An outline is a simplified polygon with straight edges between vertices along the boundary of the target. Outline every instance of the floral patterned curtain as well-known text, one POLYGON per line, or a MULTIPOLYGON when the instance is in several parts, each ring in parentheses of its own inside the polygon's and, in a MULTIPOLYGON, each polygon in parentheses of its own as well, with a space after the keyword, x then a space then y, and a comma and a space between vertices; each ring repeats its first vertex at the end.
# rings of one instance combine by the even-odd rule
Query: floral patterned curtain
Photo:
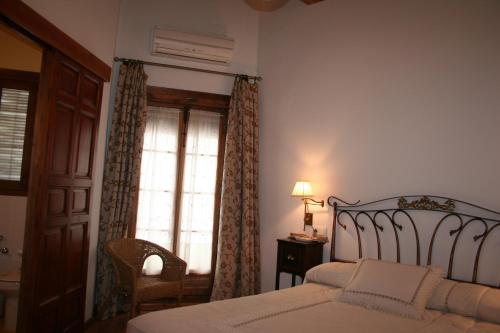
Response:
POLYGON ((101 319, 105 319, 114 315, 121 306, 114 289, 115 272, 110 257, 105 251, 105 246, 108 241, 125 237, 128 226, 133 217, 140 176, 140 169, 146 118, 146 107, 147 103, 146 82, 147 77, 142 64, 131 62, 125 62, 120 67, 115 103, 104 171, 97 254, 96 293, 97 316, 101 319))
POLYGON ((258 198, 258 88, 257 83, 249 83, 245 77, 237 77, 234 84, 229 111, 224 166, 219 239, 215 277, 211 300, 219 300, 256 294, 260 292, 260 244, 258 198))

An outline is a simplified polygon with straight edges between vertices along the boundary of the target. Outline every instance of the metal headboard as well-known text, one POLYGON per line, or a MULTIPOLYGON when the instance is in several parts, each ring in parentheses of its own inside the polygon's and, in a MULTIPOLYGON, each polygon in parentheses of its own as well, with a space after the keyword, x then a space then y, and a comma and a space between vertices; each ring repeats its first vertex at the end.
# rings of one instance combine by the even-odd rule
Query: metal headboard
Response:
MULTIPOLYGON (((330 196, 327 201, 329 206, 333 207, 333 219, 330 261, 348 261, 336 257, 336 233, 349 228, 354 228, 356 235, 358 258, 363 258, 362 240, 361 233, 375 233, 378 259, 382 259, 381 242, 381 233, 389 232, 394 235, 395 243, 396 261, 401 262, 401 250, 400 237, 405 228, 409 228, 414 235, 415 243, 407 246, 415 246, 417 265, 425 264, 431 266, 436 242, 436 236, 441 227, 449 221, 455 220, 456 226, 448 232, 452 245, 448 263, 447 278, 453 279, 453 269, 457 244, 466 229, 474 224, 480 224, 482 230, 469 239, 462 238, 461 242, 479 242, 474 258, 472 277, 465 282, 478 283, 478 270, 486 239, 492 239, 491 235, 495 229, 500 230, 500 213, 474 204, 446 197, 429 195, 406 195, 402 196, 387 198, 366 203, 349 203, 334 196, 330 196), (422 263, 421 256, 421 236, 414 217, 415 211, 424 212, 431 212, 438 218, 432 232, 429 244, 426 263, 422 263), (404 224, 397 221, 402 218, 409 222, 404 224), (365 223, 360 222, 360 218, 364 219, 365 223), (383 218, 387 223, 381 223, 383 218), (369 225, 365 225, 367 220, 369 225)), ((500 288, 500 280, 494 284, 486 283, 488 285, 500 288)), ((500 252, 495 264, 497 269, 500 264, 500 252)), ((497 236, 500 240, 500 233, 496 232, 497 236)))

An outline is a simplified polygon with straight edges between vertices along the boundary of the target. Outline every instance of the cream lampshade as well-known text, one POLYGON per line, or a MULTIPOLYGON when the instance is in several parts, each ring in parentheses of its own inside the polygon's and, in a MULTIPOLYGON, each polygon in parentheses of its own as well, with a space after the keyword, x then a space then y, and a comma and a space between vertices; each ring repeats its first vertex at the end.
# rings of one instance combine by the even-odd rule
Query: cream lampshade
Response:
POLYGON ((309 181, 298 180, 295 184, 291 196, 295 197, 299 197, 303 200, 304 206, 304 231, 307 224, 312 227, 313 219, 313 214, 309 212, 308 205, 320 205, 322 208, 324 205, 324 200, 318 201, 312 199, 313 195, 312 187, 309 181))
POLYGON ((312 187, 310 183, 311 182, 300 180, 296 182, 292 192, 291 195, 295 197, 300 197, 305 198, 314 196, 313 195, 312 187))

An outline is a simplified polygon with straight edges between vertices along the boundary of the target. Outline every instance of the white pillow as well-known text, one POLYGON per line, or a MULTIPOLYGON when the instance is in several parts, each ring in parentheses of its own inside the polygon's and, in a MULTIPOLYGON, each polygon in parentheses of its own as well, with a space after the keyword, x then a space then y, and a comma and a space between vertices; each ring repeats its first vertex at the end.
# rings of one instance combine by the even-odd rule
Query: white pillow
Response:
POLYGON ((480 301, 478 309, 478 315, 481 319, 499 324, 500 324, 500 289, 493 288, 489 288, 483 295, 480 301))
POLYGON ((353 263, 333 262, 329 262, 314 267, 307 271, 305 276, 304 283, 311 282, 319 283, 336 287, 343 287, 347 284, 351 277, 357 264, 353 263))
POLYGON ((427 302, 432 293, 442 278, 443 272, 441 268, 407 265, 391 262, 368 259, 364 259, 358 262, 354 272, 349 282, 338 295, 338 300, 347 303, 363 306, 370 309, 379 310, 399 315, 416 319, 421 319, 427 302))
POLYGON ((500 324, 500 289, 496 288, 492 288, 477 284, 457 282, 452 280, 443 279, 436 288, 427 303, 427 308, 438 310, 444 312, 450 312, 500 324))
POLYGON ((441 311, 442 312, 449 312, 448 305, 448 297, 451 290, 459 283, 452 280, 446 279, 442 279, 427 302, 427 308, 441 311))
POLYGON ((478 307, 481 300, 483 296, 490 288, 480 285, 473 284, 469 283, 457 283, 451 290, 448 296, 447 303, 449 311, 455 313, 466 316, 475 317, 477 316, 478 307))

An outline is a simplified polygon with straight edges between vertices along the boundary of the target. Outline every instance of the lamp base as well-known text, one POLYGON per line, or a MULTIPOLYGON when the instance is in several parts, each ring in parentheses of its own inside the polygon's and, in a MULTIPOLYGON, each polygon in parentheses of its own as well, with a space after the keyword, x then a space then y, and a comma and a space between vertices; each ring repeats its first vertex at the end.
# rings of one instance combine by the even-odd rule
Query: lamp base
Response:
POLYGON ((313 214, 311 213, 305 213, 304 216, 304 231, 306 226, 312 226, 313 224, 313 214))

